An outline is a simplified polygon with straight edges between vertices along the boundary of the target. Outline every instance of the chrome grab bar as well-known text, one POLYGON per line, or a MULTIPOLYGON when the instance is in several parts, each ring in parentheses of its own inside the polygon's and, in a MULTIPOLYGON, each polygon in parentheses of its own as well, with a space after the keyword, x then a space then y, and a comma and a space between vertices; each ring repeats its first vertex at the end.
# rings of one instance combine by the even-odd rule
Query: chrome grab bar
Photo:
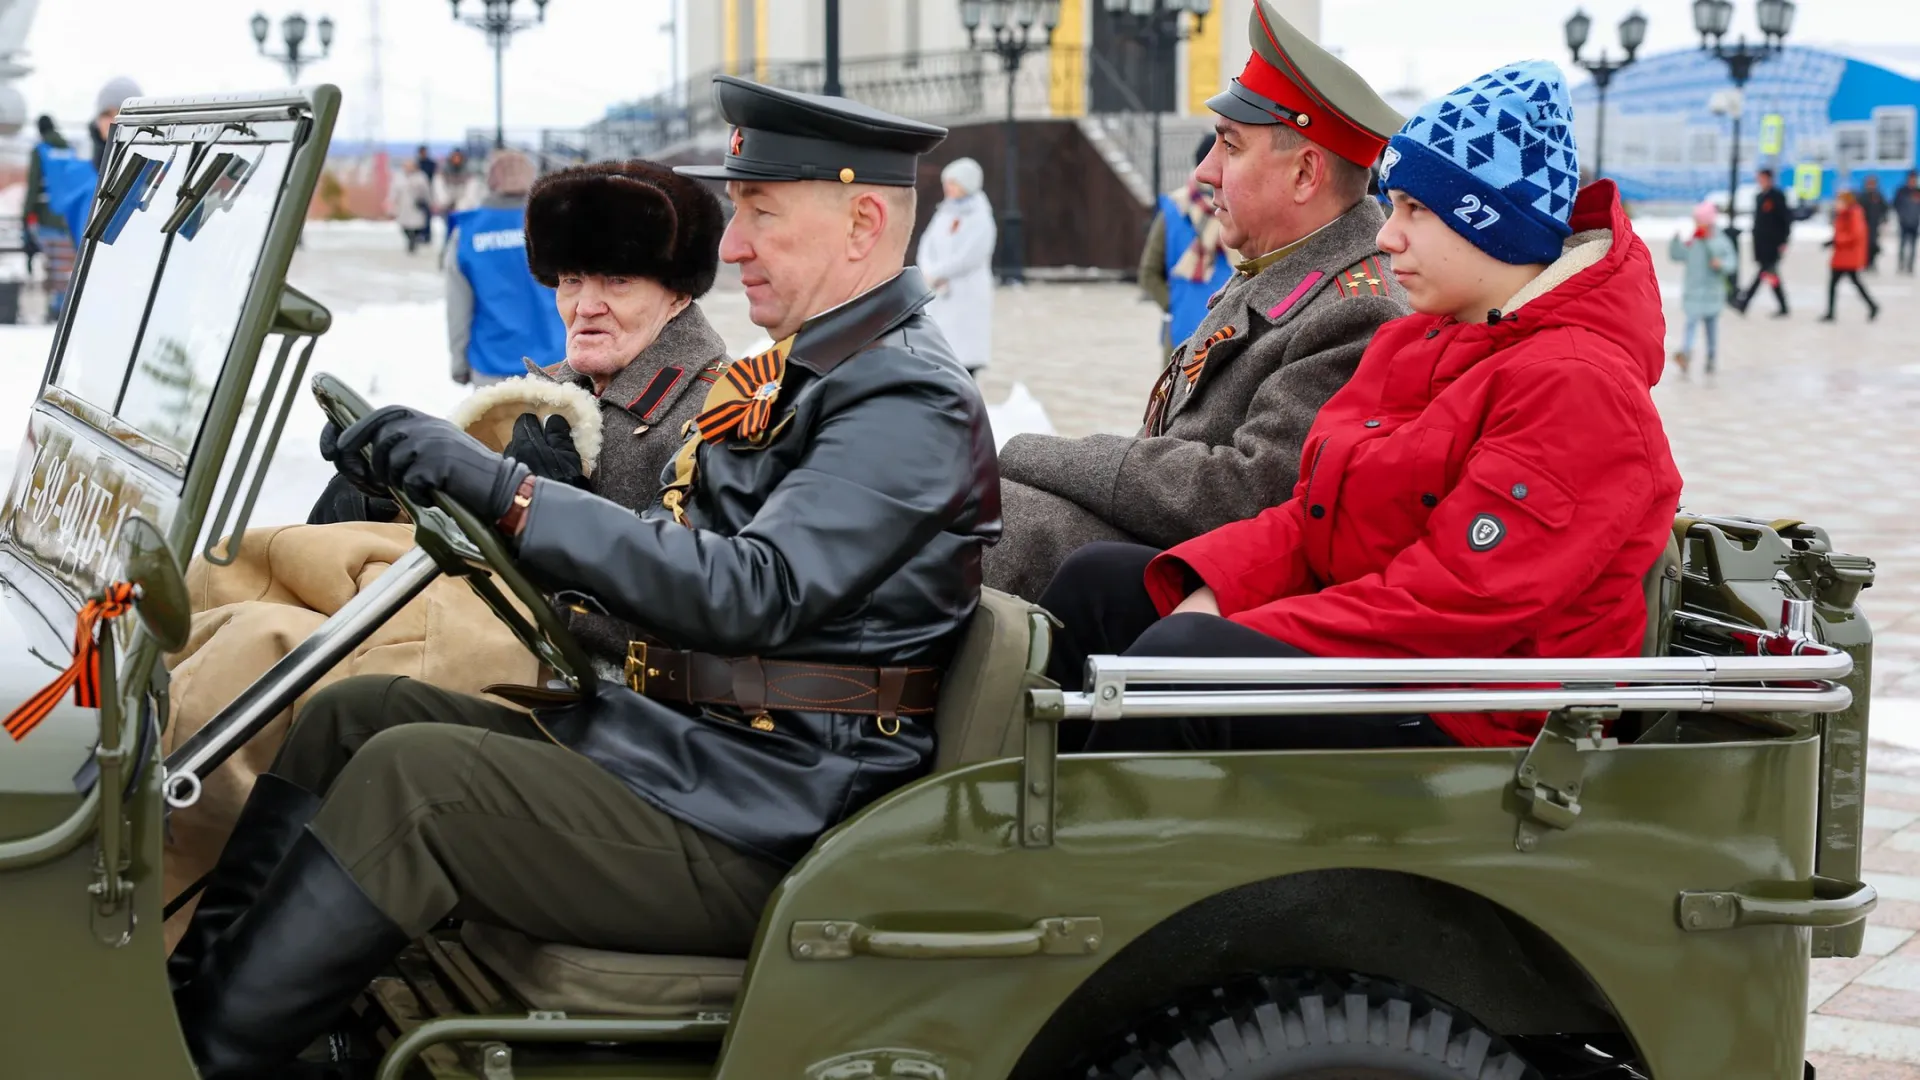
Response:
POLYGON ((1575 707, 1615 707, 1624 710, 1698 712, 1726 711, 1831 713, 1846 710, 1852 703, 1851 691, 1844 686, 1824 684, 1807 688, 1683 686, 1612 687, 1604 686, 1533 689, 1486 689, 1199 691, 1144 691, 1119 688, 1109 697, 1102 686, 1093 693, 1063 692, 1064 720, 1097 720, 1269 715, 1400 714, 1493 711, 1551 711, 1575 707))
POLYGON ((1815 643, 1805 643, 1805 654, 1789 656, 1693 656, 1638 658, 1493 659, 1219 658, 1168 658, 1101 655, 1088 658, 1086 685, 1157 683, 1222 684, 1250 683, 1444 685, 1522 683, 1601 684, 1659 683, 1714 684, 1771 681, 1834 681, 1848 676, 1853 664, 1850 654, 1815 643))

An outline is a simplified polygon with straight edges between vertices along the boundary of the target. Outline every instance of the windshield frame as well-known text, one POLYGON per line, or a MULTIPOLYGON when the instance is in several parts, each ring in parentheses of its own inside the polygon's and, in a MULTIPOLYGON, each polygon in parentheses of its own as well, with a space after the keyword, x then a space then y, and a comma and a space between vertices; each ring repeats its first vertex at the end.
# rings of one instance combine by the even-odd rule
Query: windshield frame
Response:
POLYGON ((139 274, 145 291, 124 357, 104 357, 103 377, 119 376, 112 401, 94 400, 79 388, 60 383, 75 358, 69 352, 77 311, 85 313, 88 279, 101 250, 91 225, 43 376, 42 399, 119 443, 184 485, 213 415, 212 403, 244 344, 257 354, 259 341, 248 342, 247 309, 259 291, 254 285, 268 268, 276 224, 282 218, 295 163, 315 133, 305 109, 282 107, 229 109, 218 105, 212 115, 187 113, 141 102, 125 109, 113 129, 102 181, 108 187, 134 152, 156 155, 162 170, 147 198, 153 204, 143 213, 158 213, 162 222, 170 215, 185 183, 211 168, 223 150, 270 152, 271 146, 287 146, 285 171, 274 180, 273 199, 252 264, 246 293, 241 295, 213 391, 195 419, 192 446, 176 446, 138 420, 123 416, 158 303, 169 283, 169 264, 178 242, 192 242, 177 229, 161 235, 161 247, 150 271, 139 274))

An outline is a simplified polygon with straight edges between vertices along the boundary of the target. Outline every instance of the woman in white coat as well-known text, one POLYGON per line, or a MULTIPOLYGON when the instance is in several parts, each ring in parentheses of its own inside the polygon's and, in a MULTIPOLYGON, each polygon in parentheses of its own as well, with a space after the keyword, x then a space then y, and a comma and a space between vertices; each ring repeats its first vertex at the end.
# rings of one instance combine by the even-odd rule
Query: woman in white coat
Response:
POLYGON ((990 266, 997 236, 991 204, 983 191, 983 168, 971 158, 960 158, 948 164, 941 173, 946 198, 938 206, 919 243, 915 260, 937 295, 927 310, 964 366, 976 375, 990 362, 994 280, 990 266))

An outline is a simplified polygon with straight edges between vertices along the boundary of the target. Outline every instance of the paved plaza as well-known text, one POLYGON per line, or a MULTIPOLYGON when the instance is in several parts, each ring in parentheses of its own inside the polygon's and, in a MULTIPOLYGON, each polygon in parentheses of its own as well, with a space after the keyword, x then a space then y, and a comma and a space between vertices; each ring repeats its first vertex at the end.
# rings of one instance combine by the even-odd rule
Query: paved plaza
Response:
MULTIPOLYGON (((1838 548, 1877 559, 1878 579, 1862 601, 1876 629, 1874 731, 1868 790, 1866 875, 1882 895, 1860 958, 1814 961, 1809 1050, 1823 1080, 1920 1080, 1920 761, 1920 517, 1910 500, 1920 486, 1920 353, 1912 346, 1920 332, 1915 280, 1884 273, 1864 277, 1884 307, 1870 326, 1858 298, 1843 296, 1838 324, 1816 322, 1825 305, 1825 251, 1804 241, 1788 254, 1792 318, 1773 320, 1771 297, 1759 299, 1751 317, 1722 316, 1719 372, 1684 378, 1672 368, 1654 393, 1685 480, 1684 506, 1691 512, 1801 519, 1827 528, 1838 548)), ((1080 283, 1001 289, 996 300, 995 363, 984 381, 988 400, 1000 403, 1019 383, 1042 405, 1054 429, 1065 435, 1133 431, 1160 361, 1154 343, 1159 313, 1128 284, 1080 283)), ((348 316, 356 306, 418 303, 421 319, 437 320, 440 283, 429 255, 409 258, 357 233, 317 236, 299 256, 291 280, 348 316)), ((702 305, 735 350, 744 350, 761 337, 730 274, 702 305)), ((1667 233, 1648 226, 1676 338, 1679 326, 1677 266, 1665 260, 1667 233)), ((441 354, 406 360, 445 369, 441 354)), ((315 367, 327 367, 324 344, 315 367)))

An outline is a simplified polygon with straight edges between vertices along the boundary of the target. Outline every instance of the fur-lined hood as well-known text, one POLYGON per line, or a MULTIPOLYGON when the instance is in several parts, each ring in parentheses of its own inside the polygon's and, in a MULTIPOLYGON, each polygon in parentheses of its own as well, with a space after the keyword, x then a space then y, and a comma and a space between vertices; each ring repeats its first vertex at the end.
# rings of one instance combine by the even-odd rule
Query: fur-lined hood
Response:
POLYGON ((508 379, 480 389, 457 406, 447 419, 495 452, 503 452, 511 438, 515 422, 522 415, 531 411, 543 421, 555 414, 564 416, 572 429, 572 437, 585 474, 590 478, 597 467, 604 436, 600 403, 591 393, 577 386, 530 375, 508 379))

